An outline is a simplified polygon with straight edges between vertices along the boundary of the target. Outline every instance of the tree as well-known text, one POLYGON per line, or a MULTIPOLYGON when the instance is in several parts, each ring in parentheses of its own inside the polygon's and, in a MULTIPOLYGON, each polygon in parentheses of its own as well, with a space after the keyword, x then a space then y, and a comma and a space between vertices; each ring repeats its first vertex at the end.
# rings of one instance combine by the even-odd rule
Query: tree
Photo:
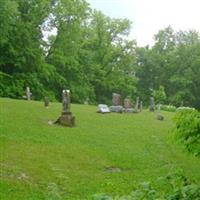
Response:
POLYGON ((158 90, 154 90, 153 93, 153 97, 154 97, 157 104, 159 103, 160 104, 164 104, 166 100, 166 95, 165 90, 163 86, 160 86, 158 90))
POLYGON ((90 81, 94 87, 96 96, 98 101, 104 102, 108 102, 111 97, 112 92, 119 92, 124 96, 129 95, 133 95, 136 89, 135 87, 136 83, 135 70, 135 41, 129 41, 124 37, 128 35, 131 25, 130 21, 126 20, 116 19, 112 19, 104 15, 98 11, 94 11, 92 17, 91 23, 89 25, 88 34, 87 32, 88 39, 84 45, 85 50, 88 52, 90 61, 90 67, 94 72, 90 81))

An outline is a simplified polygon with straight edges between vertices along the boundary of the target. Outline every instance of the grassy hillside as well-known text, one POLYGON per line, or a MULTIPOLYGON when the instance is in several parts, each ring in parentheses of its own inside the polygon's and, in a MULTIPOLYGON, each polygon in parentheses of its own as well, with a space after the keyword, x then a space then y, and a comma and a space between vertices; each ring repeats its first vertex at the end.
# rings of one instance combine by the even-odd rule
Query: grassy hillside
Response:
POLYGON ((0 199, 11 200, 64 199, 92 199, 92 195, 96 193, 125 194, 131 192, 137 183, 143 181, 154 180, 159 176, 163 176, 172 171, 179 169, 183 169, 185 175, 192 179, 200 181, 200 160, 187 153, 182 151, 181 148, 169 141, 169 131, 172 127, 172 121, 173 113, 164 112, 165 120, 159 121, 155 119, 155 114, 145 111, 139 114, 108 114, 104 115, 96 113, 96 107, 84 105, 72 105, 72 111, 76 118, 76 122, 77 126, 73 128, 68 128, 55 125, 52 126, 48 124, 48 120, 55 120, 60 114, 61 108, 61 104, 57 103, 51 103, 49 109, 44 108, 43 102, 26 101, 6 99, 0 98, 0 166, 1 170, 0 179, 0 199), (111 169, 116 167, 122 170, 114 172, 111 169))

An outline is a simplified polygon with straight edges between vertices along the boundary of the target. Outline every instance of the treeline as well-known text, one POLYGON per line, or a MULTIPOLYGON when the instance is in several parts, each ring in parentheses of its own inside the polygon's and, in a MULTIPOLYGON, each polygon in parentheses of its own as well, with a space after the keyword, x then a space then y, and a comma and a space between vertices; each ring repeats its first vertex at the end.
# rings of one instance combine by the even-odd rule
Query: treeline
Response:
POLYGON ((172 104, 176 106, 190 106, 200 108, 200 40, 200 36, 198 32, 192 30, 190 31, 181 31, 175 32, 171 27, 167 27, 167 28, 158 32, 155 36, 155 45, 151 48, 137 48, 137 78, 138 76, 137 90, 141 97, 147 100, 150 94, 154 94, 158 96, 165 103, 172 104), (162 97, 166 95, 166 99, 162 97), (164 90, 164 95, 162 95, 164 90))
POLYGON ((41 99, 45 96, 49 96, 53 100, 60 99, 62 89, 71 89, 73 101, 81 103, 88 99, 92 102, 110 103, 112 92, 118 92, 124 97, 129 96, 133 98, 139 95, 144 102, 148 102, 151 95, 155 95, 159 101, 170 104, 179 105, 186 105, 200 107, 200 97, 199 93, 200 81, 200 40, 199 33, 194 31, 184 32, 174 32, 170 27, 160 31, 155 37, 155 44, 152 48, 147 47, 141 48, 137 46, 135 41, 128 39, 129 32, 131 28, 131 22, 126 19, 114 19, 106 16, 100 12, 91 9, 88 3, 84 0, 1 0, 0 11, 0 96, 16 98, 22 98, 27 85, 32 91, 34 99, 41 99), (44 32, 56 32, 56 34, 50 36, 44 40, 44 32))

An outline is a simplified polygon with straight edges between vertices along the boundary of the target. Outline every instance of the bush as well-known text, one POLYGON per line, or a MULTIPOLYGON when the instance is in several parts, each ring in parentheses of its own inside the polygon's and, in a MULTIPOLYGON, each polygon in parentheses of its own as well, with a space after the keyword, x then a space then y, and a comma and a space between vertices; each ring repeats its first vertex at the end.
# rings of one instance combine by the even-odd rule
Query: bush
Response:
POLYGON ((200 198, 200 186, 194 183, 192 183, 184 176, 180 172, 176 172, 163 178, 162 177, 158 178, 155 183, 150 183, 146 182, 139 185, 137 187, 131 194, 123 196, 118 196, 114 197, 104 194, 95 195, 93 200, 199 200, 200 198))
POLYGON ((195 108, 189 107, 178 107, 177 110, 195 110, 195 108))
POLYGON ((176 111, 176 107, 171 105, 160 105, 160 110, 171 112, 175 112, 176 111))
POLYGON ((165 88, 162 86, 160 86, 158 90, 154 90, 153 92, 153 96, 155 99, 156 103, 164 103, 166 99, 166 97, 165 88))
POLYGON ((184 107, 177 109, 177 112, 175 116, 175 127, 173 131, 174 133, 175 139, 177 140, 185 146, 187 150, 193 153, 198 156, 200 155, 200 113, 196 110, 192 108, 182 108, 184 107))

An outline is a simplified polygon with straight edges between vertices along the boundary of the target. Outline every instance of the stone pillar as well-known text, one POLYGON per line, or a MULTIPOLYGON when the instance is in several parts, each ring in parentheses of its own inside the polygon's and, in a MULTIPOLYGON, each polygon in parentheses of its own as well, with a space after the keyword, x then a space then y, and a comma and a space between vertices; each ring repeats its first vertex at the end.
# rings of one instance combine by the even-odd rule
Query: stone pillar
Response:
POLYGON ((153 112, 155 111, 155 106, 154 97, 150 97, 150 111, 153 112))
POLYGON ((27 100, 31 100, 31 98, 32 92, 31 94, 30 89, 27 85, 26 90, 26 96, 27 100))
POLYGON ((49 105, 49 101, 48 97, 45 97, 44 100, 44 105, 47 109, 49 105))
POLYGON ((112 106, 110 107, 110 111, 113 112, 122 113, 123 111, 123 107, 121 105, 121 95, 116 93, 113 93, 112 96, 112 106))
POLYGON ((70 111, 70 91, 68 90, 63 90, 62 93, 62 111, 61 116, 57 119, 55 123, 65 126, 67 126, 71 127, 75 126, 75 118, 70 111))
POLYGON ((139 108, 139 97, 136 98, 135 111, 138 112, 139 108))
POLYGON ((63 90, 62 93, 62 100, 63 108, 62 112, 63 114, 70 113, 70 91, 68 90, 63 90))

